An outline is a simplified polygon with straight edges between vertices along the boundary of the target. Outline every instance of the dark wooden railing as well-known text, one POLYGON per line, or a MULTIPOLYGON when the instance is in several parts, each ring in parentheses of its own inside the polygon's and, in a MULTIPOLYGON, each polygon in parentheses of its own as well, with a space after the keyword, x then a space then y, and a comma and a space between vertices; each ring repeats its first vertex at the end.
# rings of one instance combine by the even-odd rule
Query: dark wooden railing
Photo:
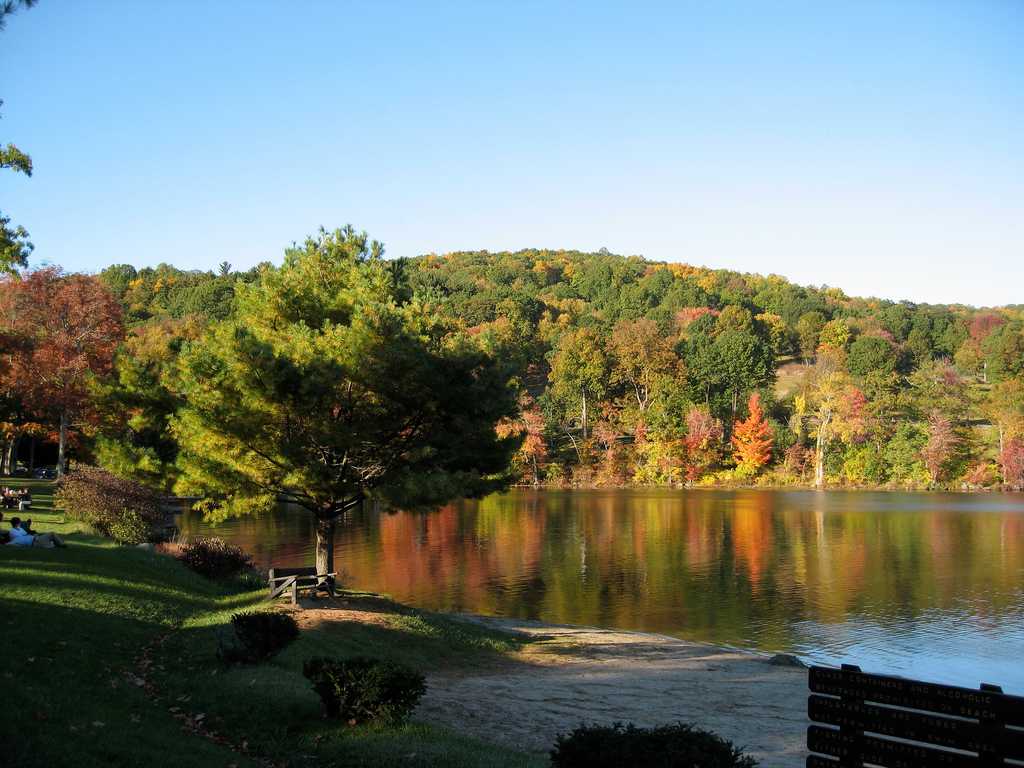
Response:
POLYGON ((270 600, 290 591, 292 605, 298 604, 298 595, 301 590, 312 590, 325 589, 331 597, 335 597, 335 579, 338 573, 318 573, 315 567, 301 567, 297 568, 273 568, 269 570, 268 580, 270 600))
POLYGON ((810 667, 808 713, 812 723, 807 734, 808 751, 807 768, 823 768, 877 766, 885 768, 987 768, 991 766, 1024 766, 1024 697, 1004 694, 998 686, 986 685, 973 689, 927 683, 899 677, 867 674, 855 666, 844 664, 842 668, 810 667))

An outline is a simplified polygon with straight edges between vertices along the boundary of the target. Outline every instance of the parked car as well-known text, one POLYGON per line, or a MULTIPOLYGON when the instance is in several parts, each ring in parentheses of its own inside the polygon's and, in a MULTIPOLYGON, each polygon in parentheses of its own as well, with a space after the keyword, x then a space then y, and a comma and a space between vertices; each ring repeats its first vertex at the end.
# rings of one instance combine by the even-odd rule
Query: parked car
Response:
POLYGON ((25 465, 18 463, 11 474, 11 476, 16 477, 29 477, 30 474, 27 467, 25 465))
POLYGON ((34 478, 39 479, 51 480, 57 477, 56 469, 51 467, 39 467, 34 470, 33 475, 34 478))

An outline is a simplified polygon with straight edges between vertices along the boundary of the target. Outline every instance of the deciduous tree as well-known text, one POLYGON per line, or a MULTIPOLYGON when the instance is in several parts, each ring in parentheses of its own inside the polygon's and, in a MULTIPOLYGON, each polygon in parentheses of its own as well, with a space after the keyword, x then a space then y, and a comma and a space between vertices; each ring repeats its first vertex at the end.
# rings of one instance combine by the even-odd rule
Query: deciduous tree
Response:
POLYGON ((999 461, 1004 484, 1015 490, 1024 490, 1024 439, 1014 438, 1006 442, 999 455, 999 461))
POLYGON ((98 278, 79 274, 65 275, 54 267, 32 271, 20 278, 6 277, 0 284, 0 301, 4 325, 17 342, 11 354, 6 384, 29 408, 54 419, 58 433, 58 474, 65 472, 69 429, 77 425, 77 419, 89 414, 92 397, 88 381, 94 376, 105 376, 110 372, 115 350, 123 334, 121 307, 98 278))
POLYGON ((933 483, 939 482, 942 478, 947 465, 953 457, 957 445, 961 442, 949 418, 936 409, 931 414, 928 421, 928 439, 922 450, 922 458, 930 474, 933 483))
POLYGON ((561 405, 565 413, 573 413, 578 407, 582 437, 586 441, 588 433, 589 412, 607 390, 609 378, 609 363, 604 344, 595 331, 589 328, 583 328, 563 334, 553 352, 549 377, 552 400, 561 405))
POLYGON ((723 432, 722 423, 705 408, 693 407, 687 412, 686 419, 687 432, 684 441, 687 462, 686 475, 688 480, 696 480, 717 462, 720 455, 723 432))
POLYGON ((683 365, 675 351, 673 339, 661 333, 656 323, 647 318, 633 321, 623 321, 616 325, 611 336, 611 348, 613 353, 612 376, 613 383, 625 385, 636 403, 641 419, 655 400, 666 397, 676 380, 683 375, 683 365))
POLYGON ((734 457, 738 468, 751 475, 769 463, 771 458, 773 442, 773 437, 771 427, 764 415, 760 402, 760 394, 755 392, 748 399, 748 418, 735 424, 731 441, 734 449, 734 457))

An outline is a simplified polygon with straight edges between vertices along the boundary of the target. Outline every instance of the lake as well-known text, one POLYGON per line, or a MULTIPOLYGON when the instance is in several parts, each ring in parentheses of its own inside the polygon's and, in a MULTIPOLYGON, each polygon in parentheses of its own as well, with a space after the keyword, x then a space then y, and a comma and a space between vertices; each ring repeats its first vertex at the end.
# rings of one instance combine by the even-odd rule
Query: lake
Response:
MULTIPOLYGON (((348 587, 385 593, 415 607, 656 632, 693 640, 799 655, 808 661, 859 663, 865 671, 890 673, 971 686, 990 681, 1020 694, 1024 688, 1024 494, 985 494, 748 490, 515 491, 476 501, 461 501, 430 513, 376 513, 362 509, 344 520, 336 536, 336 567, 348 587)), ((313 563, 313 532, 309 513, 283 508, 273 515, 207 525, 194 512, 181 515, 182 533, 220 535, 251 551, 260 565, 300 565, 313 563)))

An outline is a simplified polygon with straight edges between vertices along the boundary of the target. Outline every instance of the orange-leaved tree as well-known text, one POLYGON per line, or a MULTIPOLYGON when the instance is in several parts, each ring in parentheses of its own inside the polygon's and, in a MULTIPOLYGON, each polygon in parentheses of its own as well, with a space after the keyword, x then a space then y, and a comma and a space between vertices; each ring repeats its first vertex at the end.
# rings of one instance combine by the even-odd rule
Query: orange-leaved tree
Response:
POLYGON ((772 431, 761 406, 759 393, 754 392, 750 397, 748 403, 749 417, 745 420, 736 422, 731 439, 734 450, 734 458, 740 470, 751 475, 770 462, 773 443, 772 431))

